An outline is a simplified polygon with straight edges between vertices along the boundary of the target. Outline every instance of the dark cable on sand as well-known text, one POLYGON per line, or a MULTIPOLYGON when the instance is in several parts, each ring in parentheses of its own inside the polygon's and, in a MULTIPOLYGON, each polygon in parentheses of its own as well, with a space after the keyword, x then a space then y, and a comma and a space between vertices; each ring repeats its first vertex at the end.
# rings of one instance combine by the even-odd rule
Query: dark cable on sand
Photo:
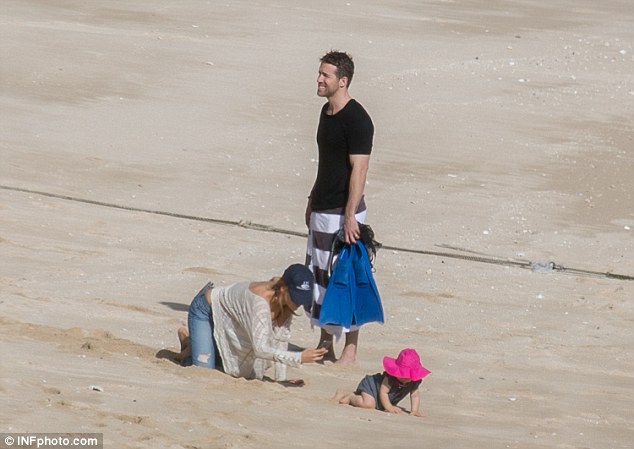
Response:
MULTIPOLYGON (((581 276, 603 277, 612 279, 633 281, 634 276, 566 267, 551 261, 545 262, 536 262, 512 260, 496 257, 459 254, 449 252, 422 250, 380 245, 380 248, 401 252, 448 258, 452 258, 475 262, 522 268, 541 273, 558 272, 581 276)), ((143 208, 127 206, 76 197, 33 190, 23 188, 0 185, 0 189, 37 195, 52 198, 123 210, 164 216, 181 219, 238 227, 263 232, 277 233, 306 238, 308 234, 250 222, 242 220, 238 221, 210 218, 143 208)))

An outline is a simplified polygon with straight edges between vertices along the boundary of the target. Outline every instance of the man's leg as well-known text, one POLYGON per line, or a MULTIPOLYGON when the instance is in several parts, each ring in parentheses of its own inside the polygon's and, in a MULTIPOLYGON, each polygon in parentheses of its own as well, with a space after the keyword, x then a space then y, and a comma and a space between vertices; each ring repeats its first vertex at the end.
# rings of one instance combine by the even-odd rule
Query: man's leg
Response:
MULTIPOLYGON (((320 340, 333 340, 333 329, 325 330, 319 322, 319 314, 314 312, 320 309, 329 281, 328 271, 330 267, 332 245, 343 224, 344 218, 341 213, 326 213, 312 212, 310 220, 306 263, 315 276, 315 284, 313 310, 311 321, 313 325, 321 328, 320 340)), ((333 344, 323 359, 343 364, 355 364, 358 342, 358 330, 347 332, 341 357, 337 361, 333 344)), ((365 204, 363 204, 362 210, 356 214, 356 218, 359 223, 364 223, 366 216, 365 204)), ((335 331, 340 335, 340 329, 335 331)))
MULTIPOLYGON (((330 252, 332 248, 332 244, 340 227, 340 215, 329 213, 312 212, 310 220, 309 231, 307 243, 307 251, 306 264, 313 273, 315 277, 315 283, 313 293, 313 310, 311 314, 311 324, 321 329, 320 336, 317 346, 323 341, 328 341, 333 342, 333 334, 325 329, 319 321, 319 313, 321 306, 329 281, 328 272, 330 260, 330 252)), ((331 344, 323 360, 326 361, 335 362, 336 358, 334 348, 334 344, 331 344)))
POLYGON ((351 331, 345 334, 345 341, 341 356, 337 361, 338 364, 347 365, 356 363, 356 358, 358 343, 359 330, 354 330, 356 331, 351 331))

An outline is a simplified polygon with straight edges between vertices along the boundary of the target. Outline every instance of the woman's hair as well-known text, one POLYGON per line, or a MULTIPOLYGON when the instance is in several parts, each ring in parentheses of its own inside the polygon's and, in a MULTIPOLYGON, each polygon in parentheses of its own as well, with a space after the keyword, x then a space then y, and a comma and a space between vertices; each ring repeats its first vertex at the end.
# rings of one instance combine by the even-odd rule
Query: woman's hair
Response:
MULTIPOLYGON (((274 322, 283 312, 287 307, 284 300, 282 296, 284 293, 290 295, 287 284, 280 278, 276 280, 273 286, 274 294, 273 299, 271 303, 272 307, 274 305, 277 310, 273 318, 274 322)), ((290 312, 298 317, 299 315, 292 311, 290 312)))
POLYGON ((354 73, 354 64, 351 56, 346 53, 332 50, 324 55, 320 60, 320 62, 332 65, 337 68, 337 75, 338 79, 344 77, 348 78, 347 87, 350 86, 354 73))
POLYGON ((277 278, 275 281, 274 285, 272 287, 275 292, 274 296, 278 297, 283 288, 289 289, 288 288, 288 287, 282 278, 277 278))

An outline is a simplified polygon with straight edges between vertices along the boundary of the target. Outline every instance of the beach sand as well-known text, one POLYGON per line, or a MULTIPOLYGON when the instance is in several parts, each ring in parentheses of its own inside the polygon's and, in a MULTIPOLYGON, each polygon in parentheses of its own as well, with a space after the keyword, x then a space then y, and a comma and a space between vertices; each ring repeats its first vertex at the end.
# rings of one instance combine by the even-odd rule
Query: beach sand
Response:
MULTIPOLYGON (((232 2, 142 0, 99 2, 32 0, 4 0, 1 13, 0 168, 0 433, 103 432, 104 448, 314 448, 558 448, 627 449, 634 440, 634 122, 634 11, 625 0, 537 2, 512 1, 332 2, 232 2), (188 303, 207 280, 220 284, 278 276, 288 264, 305 261, 304 210, 317 167, 315 132, 322 99, 315 96, 319 56, 331 49, 347 50, 357 65, 350 93, 370 112, 377 130, 366 191, 368 219, 384 248, 377 254, 375 278, 383 300, 387 323, 362 327, 357 365, 309 364, 289 371, 307 382, 303 388, 287 388, 272 382, 247 381, 200 368, 181 368, 170 359, 179 348, 175 330, 186 322, 188 303), (382 371, 381 359, 406 347, 414 347, 431 373, 420 386, 423 419, 352 408, 329 401, 338 388, 354 389, 364 374, 382 371)), ((303 314, 294 320, 292 345, 302 348, 315 345, 320 335, 303 314)))

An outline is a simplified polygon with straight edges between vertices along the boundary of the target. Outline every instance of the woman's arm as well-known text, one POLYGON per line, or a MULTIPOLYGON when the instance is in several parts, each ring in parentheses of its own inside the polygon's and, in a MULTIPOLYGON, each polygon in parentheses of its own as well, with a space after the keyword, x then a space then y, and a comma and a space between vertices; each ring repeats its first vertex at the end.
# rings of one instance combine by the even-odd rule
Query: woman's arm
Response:
POLYGON ((274 362, 276 370, 275 375, 276 380, 281 381, 287 380, 286 366, 298 367, 303 363, 313 362, 322 359, 327 350, 323 349, 307 349, 301 352, 295 351, 288 351, 288 342, 290 338, 290 319, 285 322, 282 326, 276 326, 271 322, 270 313, 270 309, 266 305, 254 311, 254 316, 250 318, 249 332, 254 353, 257 358, 274 362))
MULTIPOLYGON (((273 325, 273 330, 274 344, 277 350, 284 351, 288 351, 288 344, 291 335, 290 326, 291 319, 289 319, 281 326, 277 326, 273 325)), ((287 365, 279 361, 275 360, 274 363, 274 377, 276 381, 282 382, 288 380, 287 373, 287 365)))
POLYGON ((256 357, 271 361, 278 362, 291 366, 299 366, 301 362, 301 353, 294 351, 288 351, 288 342, 290 339, 290 329, 288 322, 281 326, 274 326, 270 320, 270 310, 265 309, 258 311, 259 317, 253 321, 253 325, 251 333, 252 344, 256 357))
MULTIPOLYGON (((288 343, 291 334, 290 327, 291 318, 289 318, 282 327, 273 326, 275 344, 278 350, 288 352, 288 343)), ((308 363, 317 361, 322 359, 327 352, 326 348, 318 349, 309 348, 300 353, 300 363, 308 363)), ((299 384, 303 385, 303 381, 300 379, 287 380, 287 366, 282 362, 275 360, 275 379, 278 381, 288 381, 293 384, 299 384)))

